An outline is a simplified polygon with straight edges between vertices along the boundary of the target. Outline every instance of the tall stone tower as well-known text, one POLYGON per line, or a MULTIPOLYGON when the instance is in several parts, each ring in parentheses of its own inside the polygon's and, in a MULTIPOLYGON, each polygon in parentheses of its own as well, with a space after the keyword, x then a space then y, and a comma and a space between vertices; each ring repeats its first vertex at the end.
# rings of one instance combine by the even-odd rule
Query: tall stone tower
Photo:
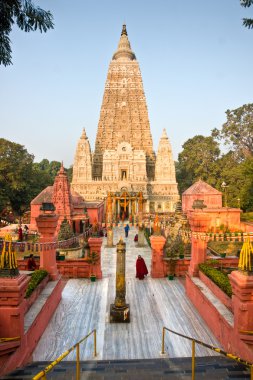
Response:
POLYGON ((93 167, 93 177, 102 180, 103 158, 103 153, 108 149, 117 149, 118 145, 124 141, 130 144, 133 149, 144 150, 146 157, 146 164, 147 176, 149 180, 154 179, 154 170, 155 158, 146 102, 140 69, 136 57, 131 48, 127 33, 126 26, 123 24, 120 40, 116 51, 113 56, 109 66, 101 110, 96 139, 93 167))
POLYGON ((147 107, 139 65, 129 43, 126 26, 123 26, 118 47, 111 60, 108 71, 98 125, 94 152, 91 154, 89 142, 84 131, 77 146, 73 170, 72 188, 88 201, 101 200, 107 198, 109 193, 108 206, 115 217, 123 214, 127 216, 133 215, 139 212, 165 212, 174 210, 174 206, 179 198, 175 176, 175 168, 170 143, 164 130, 159 145, 157 159, 154 152, 147 107))

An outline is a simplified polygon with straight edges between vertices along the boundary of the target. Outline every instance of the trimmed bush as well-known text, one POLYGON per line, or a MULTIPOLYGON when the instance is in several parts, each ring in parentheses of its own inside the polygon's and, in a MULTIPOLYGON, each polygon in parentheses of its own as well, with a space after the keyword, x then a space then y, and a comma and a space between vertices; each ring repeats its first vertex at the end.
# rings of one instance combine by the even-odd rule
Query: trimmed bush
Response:
POLYGON ((199 267, 200 270, 208 277, 223 291, 230 297, 232 297, 232 289, 228 276, 217 269, 214 268, 206 264, 200 264, 199 267))
POLYGON ((152 230, 150 235, 150 229, 149 228, 145 228, 144 233, 144 235, 146 239, 149 246, 151 247, 150 237, 152 233, 152 230))
POLYGON ((30 281, 29 281, 25 296, 25 298, 29 298, 32 293, 36 288, 41 281, 48 275, 48 272, 45 270, 37 270, 32 273, 30 281))

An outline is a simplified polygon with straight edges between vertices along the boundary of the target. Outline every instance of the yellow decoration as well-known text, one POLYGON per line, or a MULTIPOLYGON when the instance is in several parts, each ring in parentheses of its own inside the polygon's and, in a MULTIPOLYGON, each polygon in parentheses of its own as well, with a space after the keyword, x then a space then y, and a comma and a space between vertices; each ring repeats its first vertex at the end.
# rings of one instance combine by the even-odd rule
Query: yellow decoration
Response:
POLYGON ((16 256, 16 254, 13 250, 12 252, 12 238, 10 234, 6 234, 4 238, 4 243, 1 257, 1 261, 0 265, 1 269, 17 269, 18 267, 16 256))
POLYGON ((250 240, 250 238, 247 238, 244 243, 240 253, 240 257, 238 267, 240 270, 247 271, 251 271, 252 269, 252 262, 253 250, 253 246, 250 240))

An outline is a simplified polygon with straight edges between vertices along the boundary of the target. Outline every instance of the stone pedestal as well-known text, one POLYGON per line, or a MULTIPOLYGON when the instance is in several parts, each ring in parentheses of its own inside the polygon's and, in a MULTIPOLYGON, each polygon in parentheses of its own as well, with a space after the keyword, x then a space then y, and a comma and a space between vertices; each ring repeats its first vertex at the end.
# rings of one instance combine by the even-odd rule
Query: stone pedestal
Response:
POLYGON ((121 240, 117 243, 117 251, 116 274, 116 293, 115 300, 114 304, 110 305, 110 323, 116 322, 121 323, 130 323, 130 309, 129 304, 126 304, 125 299, 126 292, 125 271, 125 254, 126 250, 125 248, 126 244, 121 240))
POLYGON ((235 333, 238 333, 241 340, 248 344, 253 348, 253 336, 246 333, 248 331, 253 331, 253 275, 246 275, 239 271, 233 271, 229 276, 232 288, 233 294, 232 298, 234 307, 234 327, 235 333))
POLYGON ((191 248, 191 259, 189 269, 188 271, 191 276, 197 276, 199 271, 198 266, 201 263, 205 262, 206 258, 207 245, 207 241, 205 236, 205 232, 207 231, 209 225, 210 219, 210 215, 200 210, 191 211, 189 221, 192 233, 191 248))
POLYGON ((129 304, 124 304, 126 305, 121 308, 114 305, 116 304, 111 304, 110 307, 110 323, 129 323, 130 321, 130 308, 129 304))
POLYGON ((41 214, 36 218, 36 222, 38 227, 38 230, 41 235, 40 239, 40 243, 44 243, 40 252, 40 269, 45 269, 49 273, 51 281, 58 279, 59 275, 57 268, 56 259, 56 249, 50 243, 55 242, 55 234, 58 221, 58 217, 54 214, 41 214))
POLYGON ((30 279, 27 275, 20 275, 14 278, 0 278, 0 336, 8 338, 9 337, 18 337, 22 338, 24 335, 24 323, 25 301, 24 297, 28 283, 30 279))
POLYGON ((101 261, 101 254, 102 238, 98 237, 90 237, 88 240, 88 241, 90 248, 90 252, 96 252, 98 256, 98 260, 97 261, 90 270, 91 270, 92 273, 89 273, 95 275, 97 279, 101 279, 102 278, 101 261))
POLYGON ((142 228, 140 229, 139 227, 138 234, 138 247, 142 247, 145 246, 145 240, 144 229, 142 228))
POLYGON ((151 246, 152 250, 151 271, 151 277, 156 278, 160 278, 165 277, 166 273, 165 272, 164 255, 163 250, 166 240, 163 236, 157 236, 151 235, 150 238, 151 246))

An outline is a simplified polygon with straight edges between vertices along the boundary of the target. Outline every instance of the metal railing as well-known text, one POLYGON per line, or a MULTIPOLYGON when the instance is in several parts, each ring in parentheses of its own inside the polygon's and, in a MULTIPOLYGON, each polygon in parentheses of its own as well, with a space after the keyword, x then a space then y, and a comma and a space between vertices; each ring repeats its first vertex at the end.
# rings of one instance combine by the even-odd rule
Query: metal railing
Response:
POLYGON ((192 338, 172 330, 166 327, 163 327, 162 336, 162 349, 161 354, 165 354, 165 332, 166 330, 174 334, 184 338, 192 341, 192 380, 195 380, 195 345, 196 343, 207 348, 212 350, 228 358, 236 361, 250 368, 250 379, 253 380, 253 364, 242 359, 232 354, 230 354, 221 349, 207 344, 194 338, 192 338))
POLYGON ((86 340, 90 335, 94 334, 94 349, 93 354, 95 358, 97 356, 96 337, 96 329, 94 329, 87 335, 69 349, 63 353, 54 361, 43 370, 33 377, 33 380, 36 380, 41 379, 46 380, 46 374, 49 372, 59 363, 71 352, 76 349, 76 380, 80 380, 80 344, 86 340))
POLYGON ((239 330, 240 335, 241 334, 248 335, 253 335, 253 331, 249 330, 239 330))
POLYGON ((20 340, 20 336, 16 336, 18 337, 12 337, 4 338, 0 338, 0 343, 4 343, 7 342, 20 340))

